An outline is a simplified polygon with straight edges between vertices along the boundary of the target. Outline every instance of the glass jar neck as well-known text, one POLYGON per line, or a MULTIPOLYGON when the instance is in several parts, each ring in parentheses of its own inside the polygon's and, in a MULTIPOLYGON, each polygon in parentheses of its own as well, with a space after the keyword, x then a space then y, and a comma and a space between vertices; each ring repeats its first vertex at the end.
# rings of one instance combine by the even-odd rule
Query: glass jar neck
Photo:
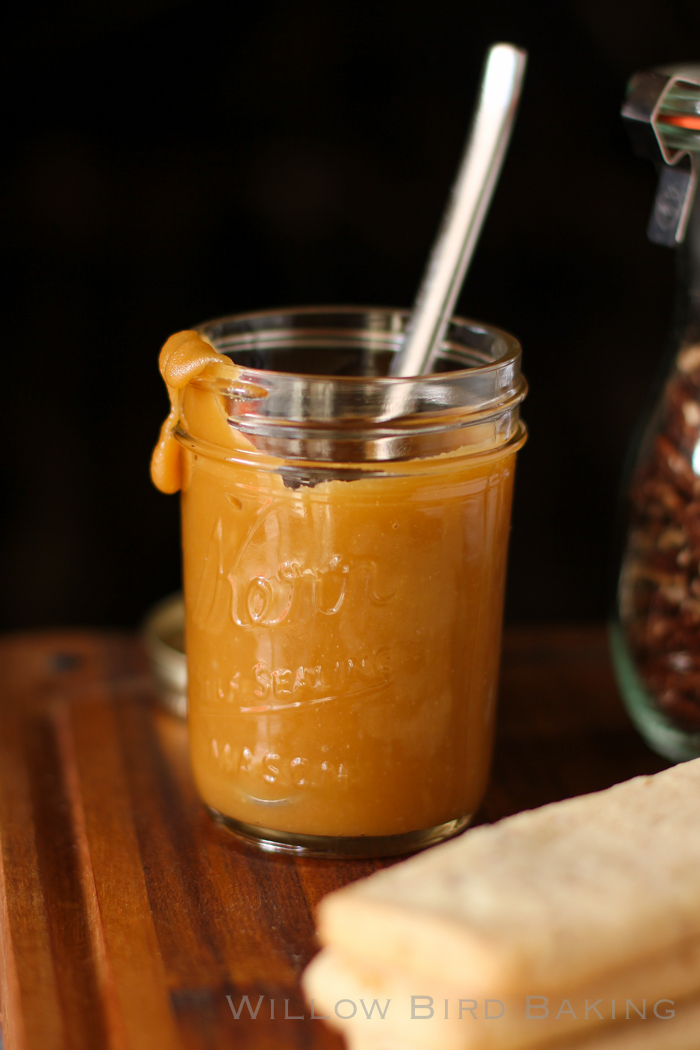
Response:
MULTIPOLYGON (((518 409, 527 389, 520 369, 521 351, 517 340, 496 328, 453 317, 431 374, 402 379, 387 379, 388 361, 402 343, 408 316, 405 312, 381 308, 311 307, 233 316, 202 325, 201 335, 236 371, 222 375, 203 373, 192 380, 181 396, 179 439, 186 445, 196 438, 210 440, 196 420, 224 418, 252 451, 282 461, 305 461, 311 471, 313 463, 352 464, 358 469, 452 454, 477 455, 499 450, 504 454, 523 438, 518 409), (207 402, 212 410, 208 417, 201 407, 207 402)), ((225 456, 230 453, 230 442, 221 446, 225 456)))
POLYGON ((676 329, 681 345, 700 343, 700 186, 697 191, 689 222, 685 240, 676 250, 677 291, 676 296, 676 329))

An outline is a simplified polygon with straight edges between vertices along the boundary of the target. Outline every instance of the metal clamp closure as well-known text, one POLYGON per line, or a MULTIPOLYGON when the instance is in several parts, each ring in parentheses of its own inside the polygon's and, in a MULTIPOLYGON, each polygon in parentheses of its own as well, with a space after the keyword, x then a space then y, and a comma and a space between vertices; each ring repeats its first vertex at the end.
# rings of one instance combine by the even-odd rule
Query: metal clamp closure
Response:
POLYGON ((700 100, 700 66, 645 71, 637 74, 631 79, 627 98, 621 111, 636 153, 653 161, 660 169, 659 183, 646 234, 652 242, 666 246, 675 246, 684 240, 698 179, 698 156, 693 150, 669 148, 664 139, 664 127, 670 121, 661 113, 666 99, 675 84, 680 83, 697 87, 700 100))

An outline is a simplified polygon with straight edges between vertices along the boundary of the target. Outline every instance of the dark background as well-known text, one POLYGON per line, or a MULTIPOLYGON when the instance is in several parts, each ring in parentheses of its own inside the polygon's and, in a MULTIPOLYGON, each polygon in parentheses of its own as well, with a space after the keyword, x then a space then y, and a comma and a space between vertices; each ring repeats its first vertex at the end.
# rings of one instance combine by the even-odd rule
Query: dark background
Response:
POLYGON ((648 244, 644 233, 656 183, 652 167, 633 156, 618 115, 626 81, 632 71, 662 62, 700 59, 700 6, 696 0, 562 0, 558 3, 382 0, 355 2, 257 0, 244 6, 210 0, 49 0, 23 4, 2 26, 3 127, 2 198, 2 507, 0 521, 0 628, 56 623, 134 624, 155 600, 179 586, 178 501, 151 488, 147 462, 167 405, 155 360, 168 334, 219 314, 289 304, 349 302, 407 306, 412 300, 464 142, 485 48, 501 38, 530 50, 523 105, 506 166, 458 311, 505 327, 521 338, 531 390, 524 413, 532 434, 519 462, 507 614, 518 621, 599 618, 606 612, 616 487, 624 449, 663 350, 673 291, 673 252, 648 244))

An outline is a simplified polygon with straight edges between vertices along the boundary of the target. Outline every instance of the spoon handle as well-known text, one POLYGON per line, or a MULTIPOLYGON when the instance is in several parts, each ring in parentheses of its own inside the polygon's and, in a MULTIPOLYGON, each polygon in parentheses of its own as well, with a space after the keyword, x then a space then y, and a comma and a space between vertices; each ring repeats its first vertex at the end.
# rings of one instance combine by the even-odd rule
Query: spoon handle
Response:
POLYGON ((526 52, 509 44, 499 43, 491 47, 487 55, 478 104, 458 174, 450 195, 447 207, 421 283, 402 348, 395 354, 389 374, 395 377, 417 376, 428 371, 431 358, 442 341, 476 245, 505 156, 517 110, 527 57, 526 52))

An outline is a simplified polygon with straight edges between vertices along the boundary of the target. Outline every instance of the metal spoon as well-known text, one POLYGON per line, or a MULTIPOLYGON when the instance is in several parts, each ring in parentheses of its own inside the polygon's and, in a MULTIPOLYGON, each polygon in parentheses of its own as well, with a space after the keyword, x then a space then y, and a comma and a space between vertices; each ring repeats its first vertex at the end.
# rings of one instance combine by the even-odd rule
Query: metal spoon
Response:
POLYGON ((509 44, 500 43, 492 46, 487 54, 478 104, 461 164, 418 293, 402 347, 394 356, 389 374, 394 377, 416 376, 429 371, 432 356, 440 346, 471 260, 502 166, 516 115, 528 53, 509 44))

